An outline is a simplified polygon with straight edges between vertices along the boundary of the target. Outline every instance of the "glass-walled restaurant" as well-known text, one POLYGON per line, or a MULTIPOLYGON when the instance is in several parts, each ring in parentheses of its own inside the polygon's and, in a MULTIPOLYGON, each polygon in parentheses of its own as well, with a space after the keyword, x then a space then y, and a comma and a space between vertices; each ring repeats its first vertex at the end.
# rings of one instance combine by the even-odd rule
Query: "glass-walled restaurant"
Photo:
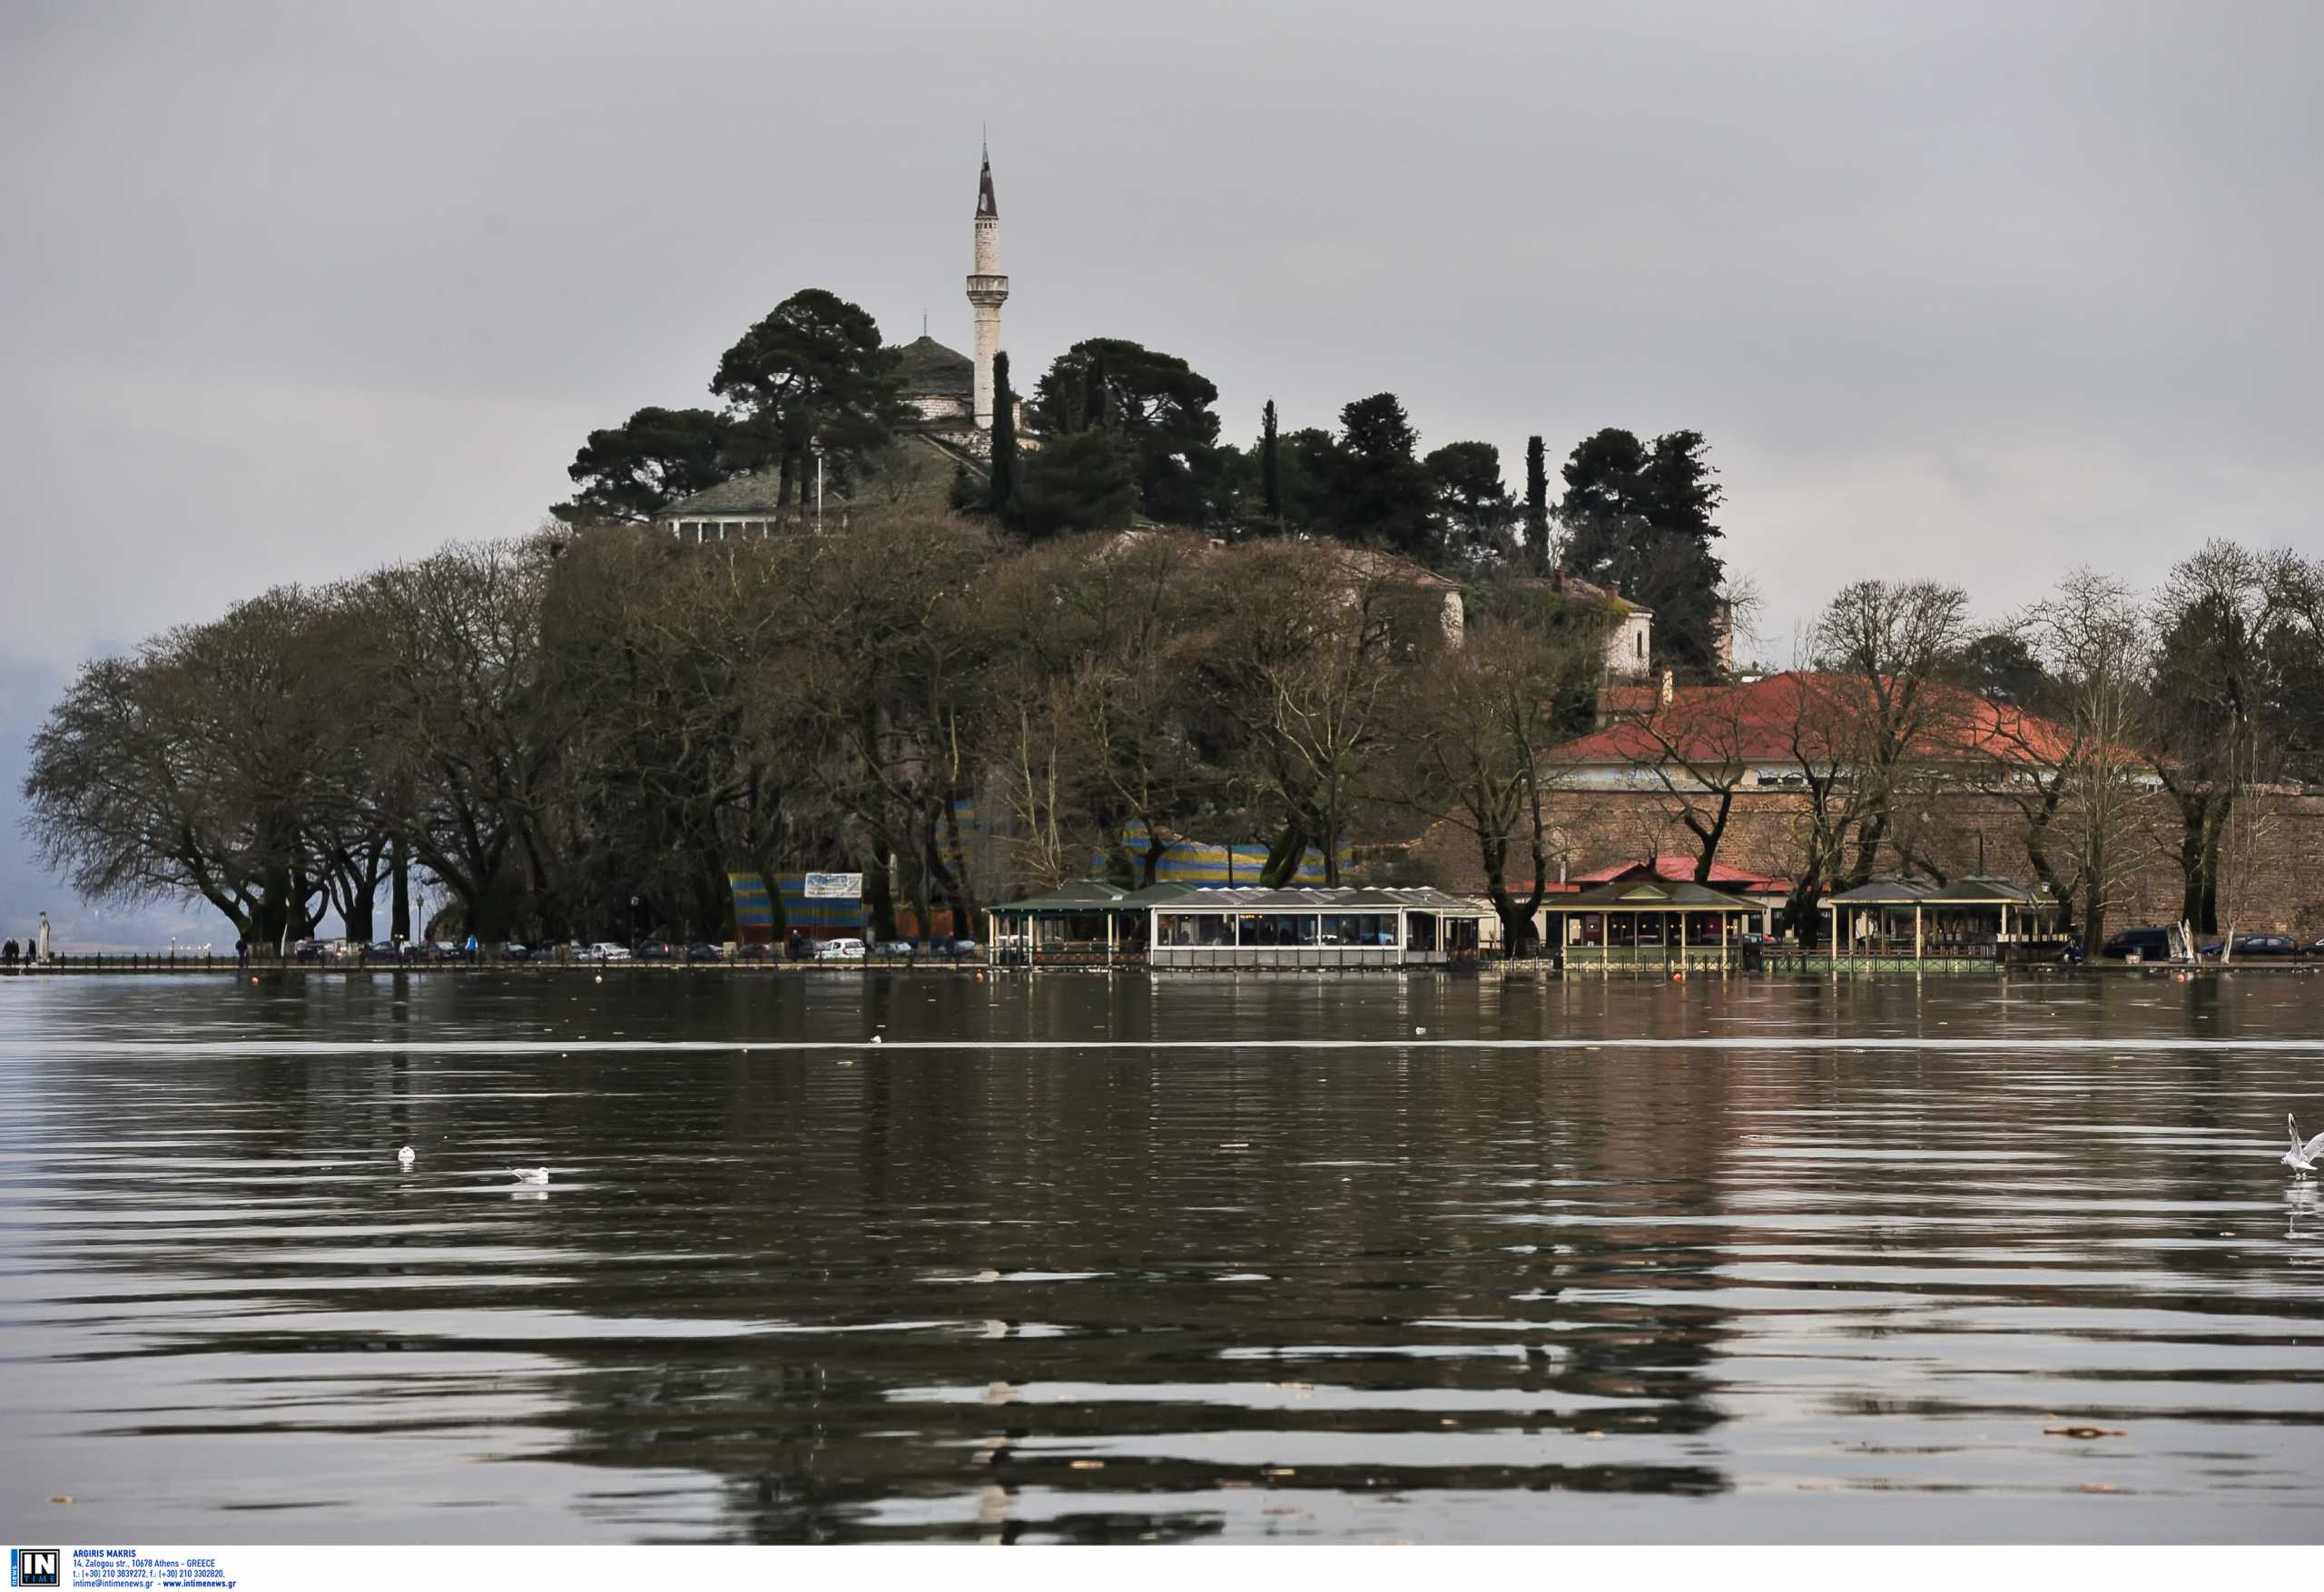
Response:
POLYGON ((988 956, 998 965, 1044 967, 1105 966, 1141 962, 1158 969, 1437 967, 1477 956, 1485 908, 1432 889, 1306 889, 1214 888, 1167 885, 1131 890, 1093 881, 1067 885, 1051 894, 993 907, 989 913, 988 956))
POLYGON ((1151 906, 1149 963, 1157 968, 1268 968, 1436 966, 1476 957, 1483 910, 1475 904, 1431 889, 1223 889, 1193 890, 1151 906))

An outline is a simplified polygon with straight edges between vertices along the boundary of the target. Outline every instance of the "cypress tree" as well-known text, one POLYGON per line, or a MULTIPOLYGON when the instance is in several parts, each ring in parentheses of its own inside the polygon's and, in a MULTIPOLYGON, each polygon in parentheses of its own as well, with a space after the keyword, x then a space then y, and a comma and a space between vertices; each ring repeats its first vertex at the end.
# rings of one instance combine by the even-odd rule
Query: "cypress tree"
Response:
POLYGON ((1014 397, 1009 379, 1009 356, 1004 351, 994 356, 994 402, 988 507, 996 519, 1007 522, 1013 514, 1019 481, 1019 456, 1014 420, 1014 397))
POLYGON ((1535 435, 1529 437, 1526 453, 1525 533, 1532 558, 1539 573, 1545 575, 1551 573, 1548 527, 1546 460, 1542 437, 1535 435))
POLYGON ((1267 519, 1279 525, 1282 516, 1277 409, 1271 398, 1263 408, 1260 451, 1260 464, 1264 512, 1267 519))

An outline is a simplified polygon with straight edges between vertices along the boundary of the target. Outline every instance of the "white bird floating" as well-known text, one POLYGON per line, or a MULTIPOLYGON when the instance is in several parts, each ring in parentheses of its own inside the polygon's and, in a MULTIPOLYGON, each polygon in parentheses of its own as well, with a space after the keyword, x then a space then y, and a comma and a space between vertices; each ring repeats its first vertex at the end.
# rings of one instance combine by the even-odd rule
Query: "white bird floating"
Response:
POLYGON ((416 1160, 416 1153, 410 1145, 400 1147, 397 1154, 397 1158, 401 1165, 409 1165, 416 1160))
POLYGON ((547 1184, 549 1181, 549 1169, 545 1166, 528 1169, 523 1168, 509 1169, 509 1174, 522 1184, 547 1184))
POLYGON ((2319 1134, 2303 1142, 2292 1115, 2288 1112, 2287 1120, 2290 1147, 2280 1160, 2293 1170, 2296 1178, 2304 1178, 2324 1155, 2324 1134, 2319 1134))

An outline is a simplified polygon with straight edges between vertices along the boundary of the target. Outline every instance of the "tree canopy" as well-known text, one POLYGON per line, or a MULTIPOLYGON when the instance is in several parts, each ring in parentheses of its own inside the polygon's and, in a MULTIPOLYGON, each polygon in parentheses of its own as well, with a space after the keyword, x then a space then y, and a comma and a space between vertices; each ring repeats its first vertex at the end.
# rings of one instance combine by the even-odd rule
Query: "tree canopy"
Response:
POLYGON ((1719 596, 1725 567, 1711 547, 1721 533, 1712 517, 1723 499, 1700 432, 1673 431, 1644 443, 1626 429, 1606 428, 1578 443, 1562 469, 1566 488, 1558 511, 1567 534, 1566 564, 1571 572, 1595 582, 1619 586, 1624 595, 1654 609, 1656 647, 1675 663, 1700 674, 1716 667, 1724 614, 1719 596))
POLYGON ((1134 477, 1141 513, 1157 523, 1201 526, 1212 518, 1211 487, 1216 477, 1215 450, 1220 427, 1215 409, 1217 388, 1179 358, 1123 339, 1096 338, 1079 341, 1056 359, 1036 387, 1033 407, 1042 427, 1053 437, 1098 429, 1123 437, 1135 462, 1134 477))
POLYGON ((647 523, 674 502, 719 484, 734 474, 736 435, 729 419, 714 411, 698 408, 675 410, 648 406, 636 411, 620 427, 591 431, 567 472, 579 488, 571 501, 556 505, 552 512, 561 520, 575 524, 647 523))

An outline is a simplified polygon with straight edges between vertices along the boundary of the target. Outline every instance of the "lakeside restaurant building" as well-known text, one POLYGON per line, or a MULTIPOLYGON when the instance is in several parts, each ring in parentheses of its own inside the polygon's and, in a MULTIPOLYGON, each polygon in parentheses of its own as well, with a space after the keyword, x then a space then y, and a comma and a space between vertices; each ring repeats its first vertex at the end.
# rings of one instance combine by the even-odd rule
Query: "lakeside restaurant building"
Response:
POLYGON ((1832 953, 1836 957, 1990 958, 2010 945, 2041 944, 2056 933, 2057 904, 2006 880, 1988 876, 1970 876, 1947 886, 1880 878, 1829 897, 1823 903, 1830 916, 1832 953))
POLYGON ((990 957, 997 963, 1035 967, 1101 966, 1133 961, 1167 969, 1317 969, 1435 968, 1477 958, 1483 908, 1433 889, 1211 889, 1162 885, 1135 891, 1100 883, 1083 883, 991 909, 990 957))
POLYGON ((1611 882, 1546 902, 1541 913, 1553 930, 1545 938, 1569 964, 1632 964, 1661 960, 1683 966, 1689 959, 1725 961, 1745 933, 1767 930, 1772 909, 1767 905, 1689 880, 1636 879, 1611 882))

